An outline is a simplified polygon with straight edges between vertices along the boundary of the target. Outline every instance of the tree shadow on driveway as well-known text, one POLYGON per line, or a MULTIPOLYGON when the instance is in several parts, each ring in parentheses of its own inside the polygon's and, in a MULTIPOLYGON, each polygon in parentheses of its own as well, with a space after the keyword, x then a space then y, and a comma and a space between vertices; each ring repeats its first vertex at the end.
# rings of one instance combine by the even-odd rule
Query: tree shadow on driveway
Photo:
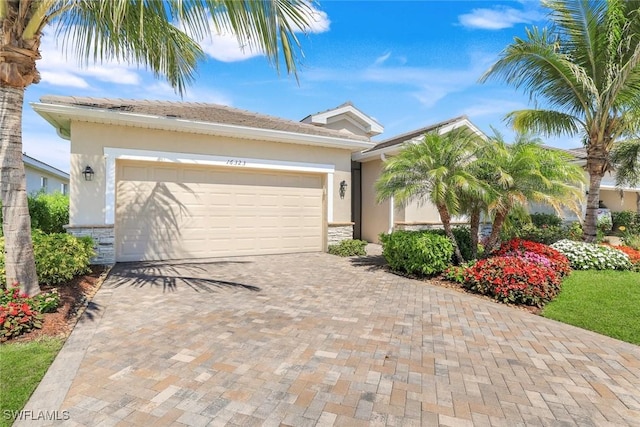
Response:
POLYGON ((222 289, 234 289, 260 292, 260 288, 253 285, 212 277, 217 267, 232 264, 247 264, 251 261, 232 261, 222 260, 205 262, 187 261, 162 261, 117 263, 110 272, 107 281, 109 287, 117 288, 123 286, 143 288, 147 287, 162 288, 163 293, 176 291, 181 284, 199 292, 215 292, 222 289))

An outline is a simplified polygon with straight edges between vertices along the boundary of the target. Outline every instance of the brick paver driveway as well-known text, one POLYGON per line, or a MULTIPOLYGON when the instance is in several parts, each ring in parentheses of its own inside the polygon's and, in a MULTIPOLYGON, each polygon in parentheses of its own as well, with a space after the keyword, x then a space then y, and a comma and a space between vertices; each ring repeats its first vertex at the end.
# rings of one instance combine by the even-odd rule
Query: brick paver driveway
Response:
POLYGON ((479 425, 640 425, 640 348, 458 292, 392 275, 363 259, 345 259, 318 253, 294 255, 253 257, 181 263, 117 265, 26 408, 35 411, 69 411, 57 415, 70 425, 293 425, 479 425))

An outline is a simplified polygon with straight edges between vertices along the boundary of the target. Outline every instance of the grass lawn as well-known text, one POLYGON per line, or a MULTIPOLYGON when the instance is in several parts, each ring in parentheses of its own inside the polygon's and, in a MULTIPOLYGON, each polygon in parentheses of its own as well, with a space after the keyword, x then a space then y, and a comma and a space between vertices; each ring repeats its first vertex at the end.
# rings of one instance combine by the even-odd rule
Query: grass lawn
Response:
POLYGON ((23 343, 7 343, 0 345, 0 427, 10 426, 13 422, 5 411, 18 411, 22 409, 42 378, 62 346, 64 340, 49 338, 23 343))
POLYGON ((590 330, 615 338, 635 344, 640 345, 640 273, 625 271, 575 271, 563 282, 561 294, 544 308, 542 316, 590 330))

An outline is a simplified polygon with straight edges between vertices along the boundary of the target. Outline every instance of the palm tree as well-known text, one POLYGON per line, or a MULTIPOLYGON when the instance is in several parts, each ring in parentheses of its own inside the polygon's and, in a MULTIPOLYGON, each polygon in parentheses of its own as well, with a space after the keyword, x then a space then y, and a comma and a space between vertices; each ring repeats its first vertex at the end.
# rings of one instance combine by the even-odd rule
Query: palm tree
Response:
MULTIPOLYGON (((640 139, 628 140, 616 145, 611 154, 611 161, 616 170, 616 185, 619 187, 630 186, 630 187, 640 185, 640 139)), ((636 209, 638 214, 640 214, 640 191, 636 196, 636 209)))
POLYGON ((549 135, 581 135, 587 151, 587 171, 590 177, 584 229, 586 241, 595 241, 600 184, 603 176, 610 166, 609 154, 615 142, 635 131, 640 125, 638 115, 633 112, 640 110, 640 0, 548 0, 543 3, 550 9, 551 29, 528 28, 526 39, 517 38, 502 52, 498 61, 480 78, 483 82, 495 76, 518 89, 522 88, 535 101, 543 101, 549 108, 513 111, 506 117, 517 130, 549 135))
POLYGON ((297 51, 300 47, 293 30, 309 28, 310 8, 305 0, 164 0, 160 1, 126 0, 0 0, 0 23, 2 39, 0 43, 0 194, 2 202, 6 277, 8 287, 18 284, 25 293, 32 295, 39 293, 32 245, 30 219, 28 211, 24 167, 22 161, 22 143, 21 130, 24 89, 41 80, 35 63, 40 58, 39 47, 44 28, 49 24, 53 25, 55 33, 66 50, 73 50, 88 63, 111 59, 136 63, 151 69, 156 76, 164 76, 180 95, 192 80, 196 64, 205 56, 194 39, 201 39, 213 30, 230 32, 250 48, 262 51, 277 68, 283 56, 288 71, 295 73, 297 51))
POLYGON ((489 174, 484 177, 491 188, 491 200, 488 207, 493 217, 492 230, 486 245, 487 253, 498 247, 502 229, 510 213, 524 213, 531 202, 549 205, 559 212, 564 208, 568 208, 575 212, 580 212, 580 201, 583 196, 582 184, 584 180, 584 174, 582 168, 572 162, 572 157, 564 151, 542 147, 538 139, 533 139, 525 134, 518 134, 514 144, 506 144, 500 134, 496 134, 478 158, 484 172, 489 174))
POLYGON ((468 169, 482 140, 476 135, 464 129, 457 129, 442 135, 435 132, 426 134, 421 142, 415 144, 411 143, 406 144, 398 155, 387 160, 381 175, 375 185, 378 201, 388 200, 393 196, 397 205, 405 205, 416 199, 419 203, 430 202, 437 208, 446 235, 453 243, 456 260, 460 264, 464 261, 451 228, 451 217, 461 212, 460 192, 464 191, 468 194, 475 192, 480 193, 482 189, 480 184, 468 169))

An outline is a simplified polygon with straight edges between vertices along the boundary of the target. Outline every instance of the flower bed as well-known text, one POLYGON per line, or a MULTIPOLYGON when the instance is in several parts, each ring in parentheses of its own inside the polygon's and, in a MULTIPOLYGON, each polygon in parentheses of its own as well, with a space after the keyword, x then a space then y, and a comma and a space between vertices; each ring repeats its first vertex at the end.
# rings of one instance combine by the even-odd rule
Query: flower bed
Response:
POLYGON ((594 269, 597 270, 627 270, 631 268, 631 263, 628 255, 619 250, 612 247, 603 245, 565 240, 561 240, 550 246, 566 256, 569 260, 573 269, 580 270, 594 269))
POLYGON ((549 263, 549 267, 562 277, 568 275, 571 270, 570 260, 562 253, 551 246, 516 238, 503 243, 495 253, 497 255, 502 255, 515 254, 524 255, 534 262, 546 264, 544 260, 539 257, 525 254, 536 254, 547 259, 549 263))

